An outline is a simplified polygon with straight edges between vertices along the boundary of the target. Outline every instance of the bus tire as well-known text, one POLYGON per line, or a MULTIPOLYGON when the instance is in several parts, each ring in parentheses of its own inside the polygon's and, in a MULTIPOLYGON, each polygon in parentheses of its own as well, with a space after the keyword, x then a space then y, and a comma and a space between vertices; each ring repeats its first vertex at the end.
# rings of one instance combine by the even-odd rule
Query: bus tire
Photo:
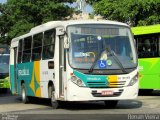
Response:
POLYGON ((51 100, 51 105, 53 109, 58 109, 60 106, 60 102, 59 101, 55 99, 55 90, 53 86, 54 85, 50 86, 49 87, 48 89, 49 93, 49 97, 51 100))
POLYGON ((139 89, 139 93, 142 94, 146 94, 151 93, 155 90, 153 89, 139 89))
POLYGON ((7 93, 8 91, 8 89, 6 88, 1 88, 2 93, 7 93))
POLYGON ((21 85, 21 92, 22 102, 26 104, 27 103, 29 102, 29 99, 27 95, 26 94, 26 89, 24 83, 21 85))
POLYGON ((118 100, 108 100, 104 101, 106 107, 109 108, 113 108, 117 106, 118 102, 118 100))

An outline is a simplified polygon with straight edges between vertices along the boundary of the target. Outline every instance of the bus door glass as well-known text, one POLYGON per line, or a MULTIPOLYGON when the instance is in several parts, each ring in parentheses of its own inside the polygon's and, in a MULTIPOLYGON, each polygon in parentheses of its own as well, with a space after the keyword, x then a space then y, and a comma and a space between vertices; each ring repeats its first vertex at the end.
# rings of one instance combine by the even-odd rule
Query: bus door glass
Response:
POLYGON ((17 47, 15 47, 14 50, 14 93, 17 93, 17 83, 16 85, 17 81, 17 47))
POLYGON ((60 56, 59 63, 60 63, 59 66, 60 64, 59 69, 60 67, 59 72, 59 93, 60 97, 64 95, 64 84, 66 80, 66 69, 65 71, 66 67, 65 68, 66 64, 65 62, 66 60, 66 53, 64 47, 64 36, 59 36, 59 42, 60 40, 59 49, 59 58, 60 56))

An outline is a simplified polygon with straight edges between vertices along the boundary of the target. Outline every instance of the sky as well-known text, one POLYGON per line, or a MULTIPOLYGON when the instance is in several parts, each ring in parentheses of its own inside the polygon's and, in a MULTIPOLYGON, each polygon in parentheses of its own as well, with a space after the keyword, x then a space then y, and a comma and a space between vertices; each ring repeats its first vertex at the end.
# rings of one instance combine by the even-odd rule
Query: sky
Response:
MULTIPOLYGON (((93 9, 88 3, 84 9, 84 12, 87 13, 89 13, 93 12, 93 9)), ((68 6, 74 7, 78 4, 74 3, 68 6)))
POLYGON ((84 10, 84 11, 88 13, 92 13, 93 12, 93 8, 89 5, 88 4, 84 10))
MULTIPOLYGON (((93 8, 89 5, 86 5, 85 9, 84 7, 84 11, 85 13, 89 13, 93 12, 93 8)), ((0 3, 4 3, 8 0, 0 0, 0 3)), ((70 6, 74 7, 76 6, 76 3, 75 3, 70 6)))
POLYGON ((7 1, 8 0, 0 0, 0 3, 3 3, 7 1))

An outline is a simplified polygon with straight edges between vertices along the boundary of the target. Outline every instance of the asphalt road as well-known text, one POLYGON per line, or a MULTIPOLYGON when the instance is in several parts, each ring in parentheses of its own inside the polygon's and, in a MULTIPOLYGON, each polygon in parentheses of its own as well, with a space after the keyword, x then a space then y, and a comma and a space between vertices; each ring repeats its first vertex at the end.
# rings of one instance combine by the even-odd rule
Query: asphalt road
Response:
MULTIPOLYGON (((147 115, 156 115, 158 116, 154 116, 154 119, 160 119, 160 91, 154 91, 153 93, 147 94, 142 94, 135 100, 128 100, 120 101, 117 106, 116 108, 106 108, 103 102, 78 102, 67 103, 63 108, 55 110, 51 108, 50 101, 47 99, 41 99, 35 98, 28 104, 22 104, 20 96, 14 96, 10 94, 0 94, 0 112, 2 115, 1 119, 5 120, 6 116, 10 115, 14 115, 15 116, 10 116, 15 118, 18 117, 18 120, 21 119, 29 119, 33 118, 41 120, 46 119, 53 119, 53 118, 62 120, 65 119, 79 119, 81 120, 86 118, 88 120, 106 119, 107 118, 112 118, 116 119, 117 118, 132 119, 132 115, 142 114, 147 115)), ((144 118, 147 116, 139 116, 144 118)))

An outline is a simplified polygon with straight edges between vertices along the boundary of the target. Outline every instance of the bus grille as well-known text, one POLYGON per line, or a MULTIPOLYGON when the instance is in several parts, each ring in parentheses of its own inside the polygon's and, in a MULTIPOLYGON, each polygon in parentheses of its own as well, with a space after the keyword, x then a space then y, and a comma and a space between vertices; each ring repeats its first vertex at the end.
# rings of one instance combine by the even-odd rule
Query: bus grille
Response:
POLYGON ((109 82, 109 86, 107 87, 112 88, 120 88, 125 86, 126 81, 119 81, 115 82, 109 82))
POLYGON ((109 82, 108 86, 106 82, 87 82, 88 86, 88 87, 93 88, 120 88, 125 86, 126 81, 119 81, 115 82, 109 82))
POLYGON ((87 82, 88 86, 91 88, 106 88, 107 87, 106 82, 87 82))

